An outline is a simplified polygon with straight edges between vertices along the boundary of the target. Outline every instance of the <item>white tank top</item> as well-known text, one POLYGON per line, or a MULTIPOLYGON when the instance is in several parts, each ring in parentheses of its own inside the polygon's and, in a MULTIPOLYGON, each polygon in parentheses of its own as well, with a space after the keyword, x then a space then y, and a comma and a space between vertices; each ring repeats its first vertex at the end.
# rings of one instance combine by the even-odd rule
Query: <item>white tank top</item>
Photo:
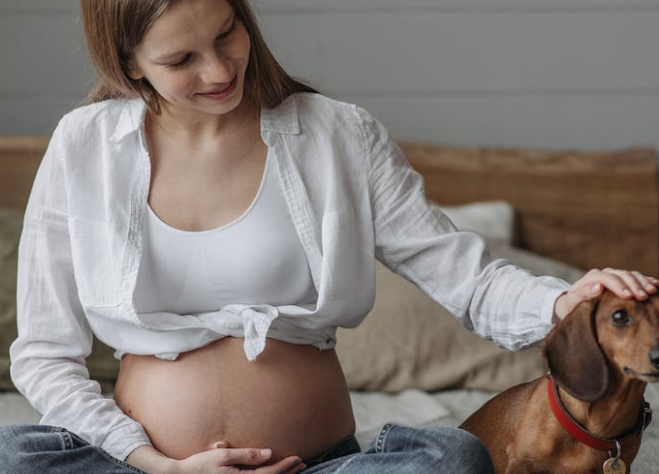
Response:
POLYGON ((313 303, 318 299, 306 257, 296 232, 274 167, 267 158, 260 188, 253 202, 243 215, 229 224, 211 230, 195 232, 176 229, 161 221, 149 206, 143 236, 143 249, 133 301, 137 313, 167 312, 185 315, 218 310, 227 304, 267 304, 275 306, 313 303))

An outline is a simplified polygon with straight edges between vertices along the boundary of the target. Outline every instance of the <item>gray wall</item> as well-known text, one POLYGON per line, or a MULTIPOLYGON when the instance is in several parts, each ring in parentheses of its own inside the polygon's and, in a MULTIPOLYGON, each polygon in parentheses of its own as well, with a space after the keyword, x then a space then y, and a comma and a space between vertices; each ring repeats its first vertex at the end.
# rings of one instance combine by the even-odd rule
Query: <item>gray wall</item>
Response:
MULTIPOLYGON (((382 120, 397 138, 460 145, 498 145, 552 148, 616 148, 642 144, 659 147, 659 0, 252 0, 267 39, 282 64, 297 77, 303 78, 332 97, 361 104, 382 120)), ((77 0, 3 0, 0 14, 0 134, 39 134, 51 131, 59 116, 80 101, 94 77, 85 60, 76 13, 77 0)))

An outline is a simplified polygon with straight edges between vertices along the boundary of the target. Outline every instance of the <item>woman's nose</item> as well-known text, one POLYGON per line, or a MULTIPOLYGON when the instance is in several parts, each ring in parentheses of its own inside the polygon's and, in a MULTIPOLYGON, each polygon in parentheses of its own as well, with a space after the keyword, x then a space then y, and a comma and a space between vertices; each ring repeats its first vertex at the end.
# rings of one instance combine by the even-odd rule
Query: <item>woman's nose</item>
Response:
POLYGON ((200 75, 202 80, 206 83, 210 84, 229 83, 233 78, 233 74, 231 64, 229 60, 217 54, 215 54, 208 57, 205 62, 203 69, 200 75))

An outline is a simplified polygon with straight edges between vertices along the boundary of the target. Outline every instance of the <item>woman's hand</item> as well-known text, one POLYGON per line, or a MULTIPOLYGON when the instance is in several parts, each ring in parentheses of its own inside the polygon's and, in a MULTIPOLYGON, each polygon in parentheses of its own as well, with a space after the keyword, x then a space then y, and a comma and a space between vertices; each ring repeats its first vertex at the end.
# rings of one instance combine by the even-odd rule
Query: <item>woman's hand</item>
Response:
POLYGON ((238 474, 242 472, 257 474, 295 474, 306 467, 298 456, 290 456, 270 465, 262 466, 272 457, 272 451, 268 449, 246 448, 231 448, 225 443, 221 442, 215 444, 212 449, 194 455, 174 463, 172 474, 238 474))
POLYGON ((130 464, 152 474, 238 474, 242 472, 257 474, 295 474, 306 467, 298 456, 290 456, 270 465, 263 466, 272 456, 271 449, 241 448, 230 448, 227 442, 217 442, 211 449, 191 456, 182 460, 168 458, 151 446, 143 446, 135 450, 126 460, 130 464))
POLYGON ((592 269, 573 284, 571 288, 557 298, 554 308, 554 321, 561 320, 581 302, 589 300, 600 295, 606 288, 622 298, 627 299, 635 298, 641 301, 656 293, 659 282, 656 278, 643 275, 639 272, 607 268, 603 270, 592 269))

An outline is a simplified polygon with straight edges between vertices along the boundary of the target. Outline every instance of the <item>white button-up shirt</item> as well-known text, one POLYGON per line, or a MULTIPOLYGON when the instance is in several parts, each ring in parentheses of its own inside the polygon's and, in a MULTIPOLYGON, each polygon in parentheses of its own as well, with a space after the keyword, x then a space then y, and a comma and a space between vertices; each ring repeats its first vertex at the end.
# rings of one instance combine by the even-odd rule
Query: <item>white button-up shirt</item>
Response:
POLYGON ((17 387, 43 415, 41 423, 63 426, 120 459, 149 441, 142 427, 101 394, 98 383, 89 380, 84 361, 91 351, 92 334, 121 353, 150 354, 169 359, 226 336, 244 337, 245 354, 251 361, 264 349, 267 337, 327 349, 335 346, 336 327, 356 327, 373 307, 375 288, 375 258, 420 287, 424 292, 451 311, 469 330, 516 350, 540 340, 550 330, 555 298, 568 287, 564 281, 536 276, 490 257, 482 239, 472 233, 458 232, 446 216, 425 198, 422 177, 413 170, 384 127, 363 109, 315 94, 295 94, 275 109, 261 111, 261 133, 280 178, 286 201, 310 268, 319 298, 314 306, 249 305, 239 301, 204 314, 136 314, 132 301, 141 254, 141 239, 150 181, 150 162, 143 135, 145 107, 141 100, 111 100, 77 109, 60 120, 36 177, 27 208, 19 252, 18 299, 19 337, 11 347, 12 377, 17 387))

